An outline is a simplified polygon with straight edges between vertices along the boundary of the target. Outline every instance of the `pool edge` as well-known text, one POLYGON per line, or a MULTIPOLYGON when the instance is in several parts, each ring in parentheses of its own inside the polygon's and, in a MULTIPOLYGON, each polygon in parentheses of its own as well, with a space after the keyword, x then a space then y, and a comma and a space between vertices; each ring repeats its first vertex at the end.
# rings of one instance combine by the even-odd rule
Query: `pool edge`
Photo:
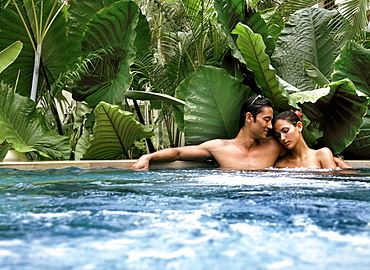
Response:
MULTIPOLYGON (((23 162, 16 161, 0 162, 0 168, 10 168, 22 170, 56 169, 70 167, 76 167, 84 169, 97 168, 102 167, 130 169, 131 165, 137 160, 131 159, 129 160, 93 160, 71 161, 45 161, 23 162)), ((151 163, 150 167, 153 168, 200 168, 205 167, 209 168, 213 166, 212 162, 208 161, 203 162, 195 161, 173 161, 171 162, 163 162, 151 163)), ((345 160, 349 165, 355 168, 370 168, 370 160, 345 160)))
MULTIPOLYGON (((36 161, 30 162, 10 161, 0 162, 0 168, 9 168, 23 170, 36 170, 57 169, 71 167, 75 167, 84 169, 97 168, 115 168, 130 169, 131 165, 137 160, 131 159, 129 160, 92 160, 70 161, 36 161)), ((150 166, 152 168, 190 168, 213 167, 213 163, 209 161, 200 162, 192 161, 173 161, 171 162, 159 162, 151 163, 150 166)))

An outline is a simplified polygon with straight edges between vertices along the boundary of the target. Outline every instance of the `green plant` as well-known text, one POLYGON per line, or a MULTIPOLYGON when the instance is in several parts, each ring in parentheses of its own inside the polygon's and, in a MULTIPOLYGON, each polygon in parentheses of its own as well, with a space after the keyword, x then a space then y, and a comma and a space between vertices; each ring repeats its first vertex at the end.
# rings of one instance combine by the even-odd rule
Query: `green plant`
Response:
MULTIPOLYGON (((108 123, 92 113, 101 110, 103 106, 117 106, 115 110, 128 110, 132 99, 137 109, 136 100, 149 100, 152 108, 160 110, 158 121, 164 121, 168 131, 170 146, 177 146, 181 135, 180 130, 184 132, 186 144, 199 143, 208 139, 233 137, 237 131, 236 121, 240 104, 246 97, 255 93, 262 93, 271 99, 277 111, 300 107, 305 114, 308 126, 305 136, 312 144, 327 143, 335 153, 356 144, 356 157, 366 156, 359 146, 370 145, 366 140, 367 118, 362 118, 367 108, 368 99, 356 90, 368 95, 368 79, 361 74, 369 52, 360 48, 369 37, 362 32, 364 1, 355 4, 346 0, 344 6, 359 5, 360 9, 348 9, 341 14, 337 12, 309 8, 314 1, 283 1, 282 5, 274 6, 274 1, 212 0, 190 0, 176 1, 166 0, 106 1, 84 0, 72 1, 68 7, 57 1, 12 0, 8 5, 0 2, 0 47, 5 47, 19 39, 25 46, 17 59, 0 74, 6 89, 15 89, 21 95, 29 96, 37 44, 41 44, 39 81, 36 99, 41 106, 39 120, 45 132, 68 136, 72 158, 106 158, 129 157, 129 146, 125 145, 121 150, 113 155, 100 153, 100 143, 94 143, 100 137, 101 121, 108 123), (337 136, 326 125, 333 127, 343 127, 346 131, 337 136), (353 113, 353 121, 346 121, 342 106, 353 113), (350 24, 359 34, 346 35, 345 29, 350 24), (75 99, 69 100, 61 92, 72 92, 75 99), (357 63, 354 56, 364 60, 357 63), (363 122, 363 132, 358 133, 363 122), (354 47, 347 46, 355 41, 354 47)), ((67 157, 57 153, 53 156, 33 147, 32 153, 57 159, 67 157)), ((0 109, 13 111, 19 105, 8 105, 12 97, 7 95, 7 101, 2 103, 0 109)), ((114 120, 108 126, 114 127, 114 120)))
POLYGON ((118 106, 111 105, 102 101, 95 109, 94 111, 96 123, 94 127, 94 133, 93 138, 90 142, 90 146, 87 150, 82 159, 115 159, 130 158, 129 151, 135 140, 151 137, 153 134, 151 129, 141 124, 132 118, 132 113, 120 110, 118 106))

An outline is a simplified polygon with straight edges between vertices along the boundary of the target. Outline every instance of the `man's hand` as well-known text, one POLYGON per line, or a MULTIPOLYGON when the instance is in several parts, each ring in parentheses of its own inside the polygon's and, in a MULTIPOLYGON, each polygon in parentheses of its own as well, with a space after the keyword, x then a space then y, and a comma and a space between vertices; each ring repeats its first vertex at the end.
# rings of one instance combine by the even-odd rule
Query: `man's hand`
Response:
POLYGON ((144 155, 142 155, 131 167, 131 169, 148 169, 149 167, 149 163, 150 159, 148 154, 144 155))

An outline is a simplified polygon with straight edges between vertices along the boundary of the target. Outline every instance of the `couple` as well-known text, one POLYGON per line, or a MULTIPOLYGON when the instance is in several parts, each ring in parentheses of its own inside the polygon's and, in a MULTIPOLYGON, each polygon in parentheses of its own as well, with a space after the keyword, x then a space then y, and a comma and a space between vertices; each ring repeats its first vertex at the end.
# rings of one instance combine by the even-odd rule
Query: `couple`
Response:
POLYGON ((349 167, 345 162, 338 158, 334 158, 330 150, 325 147, 318 150, 310 149, 304 141, 302 133, 303 125, 301 121, 300 116, 293 112, 288 111, 277 115, 274 119, 272 105, 269 99, 257 95, 251 97, 246 100, 241 108, 239 125, 240 130, 237 136, 233 139, 218 139, 207 141, 199 145, 164 149, 153 153, 144 155, 137 160, 130 168, 134 169, 149 168, 149 161, 154 160, 166 161, 183 160, 202 161, 211 159, 217 162, 220 167, 230 169, 255 170, 263 169, 274 166, 279 167, 329 168, 334 169, 338 167, 345 168, 349 167), (275 136, 268 136, 268 132, 274 128, 275 136))

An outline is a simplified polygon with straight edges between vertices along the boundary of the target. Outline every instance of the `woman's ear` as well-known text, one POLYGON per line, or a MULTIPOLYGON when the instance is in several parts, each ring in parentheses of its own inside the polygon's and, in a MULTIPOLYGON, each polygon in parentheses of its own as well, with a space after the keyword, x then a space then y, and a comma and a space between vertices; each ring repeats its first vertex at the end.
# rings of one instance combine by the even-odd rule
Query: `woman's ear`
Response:
POLYGON ((303 130, 303 123, 300 121, 298 121, 297 124, 297 126, 300 132, 303 130))

